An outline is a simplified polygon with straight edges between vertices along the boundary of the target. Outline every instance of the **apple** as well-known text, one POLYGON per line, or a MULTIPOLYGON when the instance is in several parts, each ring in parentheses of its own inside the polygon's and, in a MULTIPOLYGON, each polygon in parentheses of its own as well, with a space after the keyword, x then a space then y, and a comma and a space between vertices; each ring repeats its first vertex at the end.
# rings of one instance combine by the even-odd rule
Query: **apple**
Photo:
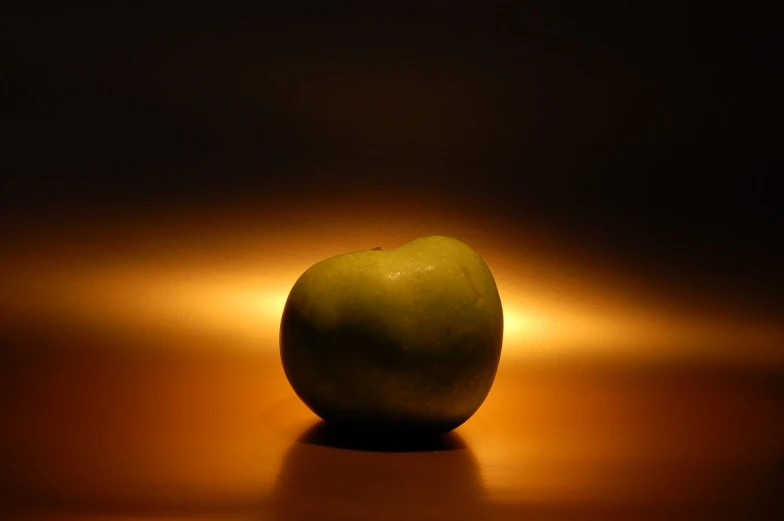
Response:
POLYGON ((495 281, 488 266, 474 250, 459 240, 442 236, 422 237, 392 251, 376 249, 334 256, 311 266, 294 284, 284 308, 280 330, 280 353, 284 371, 295 393, 318 416, 337 427, 364 430, 444 433, 462 424, 480 407, 490 390, 499 364, 503 334, 503 310, 495 281))

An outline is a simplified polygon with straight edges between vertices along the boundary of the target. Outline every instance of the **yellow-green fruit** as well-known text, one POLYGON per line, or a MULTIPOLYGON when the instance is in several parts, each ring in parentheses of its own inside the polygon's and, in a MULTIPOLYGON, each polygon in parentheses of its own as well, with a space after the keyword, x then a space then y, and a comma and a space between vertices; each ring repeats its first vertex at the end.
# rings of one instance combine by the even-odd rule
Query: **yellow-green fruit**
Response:
POLYGON ((283 368, 295 392, 312 411, 331 424, 359 429, 446 432, 462 424, 481 406, 493 383, 501 353, 503 330, 503 312, 495 281, 487 265, 477 253, 459 240, 441 236, 422 237, 392 251, 371 250, 336 256, 315 264, 296 281, 284 308, 280 333, 280 346, 283 368))

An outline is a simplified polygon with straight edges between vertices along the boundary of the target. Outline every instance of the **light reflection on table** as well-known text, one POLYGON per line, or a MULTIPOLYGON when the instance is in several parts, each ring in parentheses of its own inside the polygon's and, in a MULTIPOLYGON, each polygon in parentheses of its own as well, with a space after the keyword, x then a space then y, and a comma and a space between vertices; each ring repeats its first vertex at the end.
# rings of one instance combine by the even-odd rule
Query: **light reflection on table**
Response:
POLYGON ((2 282, 8 296, 0 305, 3 346, 0 397, 0 505, 12 516, 45 519, 185 519, 208 518, 245 519, 520 519, 563 519, 692 518, 704 515, 761 519, 775 512, 784 463, 784 390, 780 382, 782 327, 719 309, 702 310, 663 306, 659 295, 647 295, 606 273, 574 271, 574 265, 548 252, 524 247, 528 239, 511 229, 502 239, 487 231, 492 222, 411 206, 408 219, 390 216, 350 206, 334 213, 314 206, 310 215, 276 208, 258 216, 189 216, 114 229, 96 227, 85 232, 21 238, 16 248, 2 257, 2 282), (489 263, 499 284, 506 316, 504 355, 494 388, 481 410, 452 436, 450 450, 374 451, 337 447, 312 434, 319 421, 292 395, 277 358, 277 326, 288 289, 304 269, 326 256, 380 245, 389 249, 428 232, 457 236, 475 247, 489 263), (278 225, 263 226, 273 214, 278 225))

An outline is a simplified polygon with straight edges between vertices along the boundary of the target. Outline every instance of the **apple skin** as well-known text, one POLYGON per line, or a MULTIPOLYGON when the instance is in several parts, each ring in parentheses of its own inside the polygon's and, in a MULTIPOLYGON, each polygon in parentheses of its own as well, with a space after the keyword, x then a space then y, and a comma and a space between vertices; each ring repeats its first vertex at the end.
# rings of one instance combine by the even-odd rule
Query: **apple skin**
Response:
POLYGON ((284 371, 295 392, 314 413, 333 426, 358 430, 447 432, 462 424, 480 407, 491 388, 500 358, 503 334, 503 309, 494 279, 484 260, 464 242, 441 235, 419 238, 393 251, 371 250, 336 256, 315 264, 300 277, 291 290, 284 309, 280 331, 280 351, 284 371))

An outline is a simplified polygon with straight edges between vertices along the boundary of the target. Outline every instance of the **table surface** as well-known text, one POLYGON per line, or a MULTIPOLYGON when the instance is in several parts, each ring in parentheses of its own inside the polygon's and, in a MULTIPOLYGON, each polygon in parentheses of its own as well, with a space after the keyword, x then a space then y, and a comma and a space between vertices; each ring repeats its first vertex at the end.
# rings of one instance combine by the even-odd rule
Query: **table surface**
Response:
POLYGON ((696 518, 767 519, 779 511, 784 478, 784 384, 775 377, 700 370, 632 368, 565 367, 504 360, 488 400, 473 418, 444 439, 409 445, 340 439, 301 404, 286 382, 278 358, 270 354, 238 356, 198 355, 161 357, 149 354, 74 358, 28 355, 7 363, 0 386, 2 422, 0 488, 6 513, 20 519, 433 519, 692 519, 696 518))
MULTIPOLYGON (((504 351, 496 381, 484 405, 469 421, 441 440, 411 446, 337 438, 295 396, 283 374, 276 342, 280 311, 291 284, 311 263, 359 244, 377 246, 376 236, 347 214, 345 235, 337 221, 325 224, 337 233, 323 239, 319 228, 304 233, 291 218, 281 219, 280 233, 245 233, 236 222, 223 221, 224 231, 209 228, 204 222, 166 230, 161 219, 133 232, 112 226, 81 239, 73 232, 19 242, 0 256, 0 280, 5 290, 0 313, 0 518, 37 520, 332 519, 350 520, 385 519, 776 519, 782 512, 784 473, 784 380, 781 376, 781 325, 717 314, 707 307, 680 308, 616 281, 581 257, 583 278, 555 255, 538 261, 509 234, 502 245, 492 245, 485 230, 449 218, 440 223, 417 216, 425 225, 464 237, 487 259, 498 282, 506 314, 504 351)), ((400 237, 388 237, 383 247, 424 231, 397 223, 400 237)))

